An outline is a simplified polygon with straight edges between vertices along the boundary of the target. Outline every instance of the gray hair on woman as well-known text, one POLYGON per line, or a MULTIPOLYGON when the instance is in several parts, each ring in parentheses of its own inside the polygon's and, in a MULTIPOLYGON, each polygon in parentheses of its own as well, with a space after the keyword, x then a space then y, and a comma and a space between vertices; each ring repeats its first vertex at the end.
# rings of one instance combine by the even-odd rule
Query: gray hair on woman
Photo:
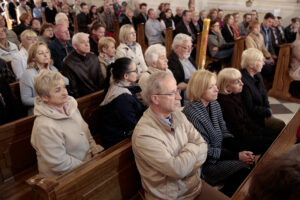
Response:
POLYGON ((192 43, 192 38, 188 35, 181 33, 179 34, 177 34, 173 40, 172 47, 173 51, 175 47, 175 46, 179 46, 182 45, 183 40, 184 41, 191 41, 192 43))
POLYGON ((166 49, 163 45, 159 44, 154 44, 147 48, 146 52, 145 53, 145 60, 148 66, 152 66, 152 63, 156 63, 158 59, 160 54, 162 53, 166 53, 166 49))

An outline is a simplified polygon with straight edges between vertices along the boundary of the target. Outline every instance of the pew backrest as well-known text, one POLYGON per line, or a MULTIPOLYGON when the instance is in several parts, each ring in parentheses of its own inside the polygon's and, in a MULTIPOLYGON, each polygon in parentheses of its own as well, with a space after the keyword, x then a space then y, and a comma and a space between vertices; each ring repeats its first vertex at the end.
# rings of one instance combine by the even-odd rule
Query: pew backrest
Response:
POLYGON ((117 46, 115 47, 119 46, 120 43, 119 38, 119 34, 120 28, 118 20, 114 20, 114 38, 116 42, 115 46, 117 46))
POLYGON ((282 131, 278 136, 276 139, 268 149, 252 171, 250 173, 234 194, 231 199, 234 200, 241 200, 245 199, 246 195, 247 195, 251 180, 254 175, 263 167, 266 162, 275 157, 279 156, 283 153, 291 146, 295 144, 297 140, 296 136, 297 130, 300 124, 300 108, 288 124, 282 131))
POLYGON ((138 23, 137 30, 137 42, 141 45, 143 52, 144 54, 145 52, 147 47, 146 43, 145 34, 145 25, 144 23, 140 23, 139 25, 138 23))
POLYGON ((172 27, 168 27, 166 30, 165 37, 165 44, 166 48, 167 56, 169 56, 172 50, 173 33, 173 31, 172 27))
POLYGON ((235 39, 234 46, 234 51, 233 56, 232 67, 237 69, 240 70, 241 68, 241 60, 242 54, 245 48, 245 39, 246 38, 242 37, 240 38, 236 40, 235 39))
POLYGON ((197 37, 196 52, 196 57, 195 62, 198 69, 200 66, 200 56, 201 42, 202 33, 200 32, 201 33, 197 33, 197 37))
POLYGON ((76 12, 72 12, 73 21, 74 25, 74 34, 78 33, 78 24, 77 19, 76 12))
POLYGON ((290 53, 290 44, 282 44, 284 45, 280 45, 280 49, 274 78, 272 87, 270 91, 269 90, 268 95, 273 97, 286 100, 295 102, 300 103, 300 99, 291 96, 289 92, 289 88, 291 81, 292 83, 292 79, 289 75, 289 71, 290 53))
POLYGON ((38 175, 27 180, 27 182, 33 189, 35 196, 37 196, 42 200, 58 200, 81 199, 90 200, 88 199, 114 200, 129 199, 133 196, 138 193, 138 190, 141 186, 140 181, 140 177, 136 168, 135 162, 130 139, 127 139, 109 149, 70 171, 56 178, 57 179, 42 178, 38 175))

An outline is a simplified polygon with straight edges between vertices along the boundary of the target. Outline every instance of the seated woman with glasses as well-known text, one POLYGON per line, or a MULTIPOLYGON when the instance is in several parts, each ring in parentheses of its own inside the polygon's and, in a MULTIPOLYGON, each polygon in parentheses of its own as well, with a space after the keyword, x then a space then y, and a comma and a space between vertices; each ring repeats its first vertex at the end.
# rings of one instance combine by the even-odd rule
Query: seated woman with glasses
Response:
POLYGON ((147 71, 147 66, 145 62, 141 46, 136 41, 136 34, 135 30, 133 26, 128 24, 126 24, 121 27, 119 35, 120 44, 117 48, 116 53, 116 58, 128 57, 129 58, 135 63, 137 67, 138 73, 141 73, 147 71))
POLYGON ((232 68, 225 68, 219 72, 217 80, 217 85, 219 89, 218 100, 221 107, 224 119, 229 132, 233 134, 236 138, 250 144, 256 144, 256 153, 264 153, 267 149, 272 143, 276 137, 276 133, 272 130, 265 127, 253 121, 250 117, 243 102, 241 95, 243 88, 243 83, 241 80, 242 76, 239 70, 232 68))
POLYGON ((105 97, 103 101, 100 105, 99 114, 99 124, 101 128, 101 135, 100 135, 103 145, 106 149, 118 143, 126 138, 130 136, 135 126, 142 115, 145 109, 145 108, 139 99, 137 98, 136 93, 141 91, 140 87, 133 84, 137 81, 138 71, 135 62, 128 58, 124 57, 118 59, 113 63, 108 66, 107 72, 107 76, 105 82, 105 97))
POLYGON ((201 70, 194 73, 190 79, 187 88, 187 96, 191 102, 184 107, 183 112, 189 120, 199 132, 206 141, 208 145, 208 153, 206 161, 203 166, 201 177, 208 183, 213 186, 221 183, 225 186, 220 190, 230 197, 235 191, 246 177, 250 171, 250 167, 254 164, 255 154, 247 148, 228 131, 224 122, 221 109, 219 104, 216 100, 218 96, 218 92, 216 76, 215 74, 206 70, 201 70))
MULTIPOLYGON (((210 56, 214 58, 225 59, 227 63, 230 63, 233 52, 234 43, 226 43, 226 42, 223 37, 220 29, 220 25, 218 20, 212 20, 210 23, 210 30, 208 38, 207 47, 208 52, 210 56)), ((221 68, 221 66, 217 65, 216 68, 221 68)))
POLYGON ((170 73, 171 75, 172 73, 168 68, 168 60, 166 56, 166 49, 163 45, 159 44, 155 44, 148 47, 148 48, 145 53, 145 58, 146 62, 148 65, 148 69, 147 71, 142 73, 141 75, 138 83, 142 90, 141 95, 143 96, 145 92, 145 88, 146 88, 149 76, 153 73, 159 71, 165 71, 170 73))
MULTIPOLYGON (((52 62, 50 58, 50 51, 47 46, 44 42, 37 42, 33 44, 32 44, 28 51, 27 68, 22 75, 20 79, 20 91, 22 103, 26 106, 32 107, 29 110, 28 115, 32 114, 34 103, 34 99, 37 95, 37 94, 34 88, 34 79, 37 74, 43 69, 51 71, 58 71, 57 68, 52 65, 52 62)), ((66 85, 69 85, 69 81, 66 77, 65 80, 66 85)))
POLYGON ((39 174, 45 177, 49 177, 54 178, 72 169, 96 155, 104 149, 102 147, 96 144, 89 130, 88 126, 82 117, 77 107, 77 102, 73 97, 69 96, 65 84, 65 79, 59 72, 49 71, 44 69, 35 77, 34 84, 35 89, 37 92, 38 96, 35 100, 34 113, 36 117, 32 131, 31 139, 31 143, 36 152, 38 163, 39 174))

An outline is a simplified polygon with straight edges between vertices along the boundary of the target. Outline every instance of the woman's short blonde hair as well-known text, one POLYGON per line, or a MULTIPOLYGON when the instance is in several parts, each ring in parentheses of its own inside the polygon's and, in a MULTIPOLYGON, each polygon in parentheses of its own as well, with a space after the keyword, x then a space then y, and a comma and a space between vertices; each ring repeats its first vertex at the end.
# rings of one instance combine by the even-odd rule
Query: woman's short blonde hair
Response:
POLYGON ((189 81, 187 87, 187 96, 190 101, 199 101, 209 87, 209 86, 211 83, 212 78, 215 78, 216 80, 216 74, 211 72, 207 70, 201 70, 194 72, 189 81))
MULTIPOLYGON (((28 51, 28 55, 27 64, 28 64, 27 68, 32 68, 37 65, 36 64, 34 60, 35 56, 36 56, 37 50, 39 46, 43 45, 48 49, 50 56, 51 59, 51 53, 46 43, 45 43, 41 41, 38 41, 36 42, 30 46, 29 50, 28 51)), ((54 64, 53 63, 52 59, 50 65, 54 64)))
POLYGON ((241 68, 243 69, 251 67, 256 65, 257 61, 260 61, 264 59, 264 57, 263 53, 259 50, 255 48, 250 48, 248 49, 243 51, 241 61, 241 68))
POLYGON ((33 31, 28 29, 26 30, 25 30, 21 33, 20 38, 21 42, 28 38, 28 37, 32 37, 37 38, 37 34, 33 31))
POLYGON ((34 87, 37 93, 40 97, 45 95, 46 96, 50 97, 50 89, 55 86, 58 85, 61 80, 64 80, 64 78, 62 74, 60 72, 56 71, 51 71, 43 69, 42 69, 34 79, 34 87))
POLYGON ((103 37, 99 40, 98 47, 99 52, 103 52, 102 49, 104 48, 108 48, 109 44, 112 43, 115 45, 116 42, 114 38, 110 37, 103 37))
POLYGON ((221 70, 218 75, 217 78, 217 86, 219 90, 219 93, 223 94, 227 94, 226 95, 231 93, 226 89, 229 84, 237 80, 241 79, 242 76, 241 75, 240 71, 234 68, 226 68, 222 70, 221 70))
POLYGON ((133 26, 129 24, 126 24, 122 26, 119 33, 119 39, 121 43, 124 43, 128 41, 129 39, 129 35, 131 31, 132 28, 134 31, 134 27, 133 26))

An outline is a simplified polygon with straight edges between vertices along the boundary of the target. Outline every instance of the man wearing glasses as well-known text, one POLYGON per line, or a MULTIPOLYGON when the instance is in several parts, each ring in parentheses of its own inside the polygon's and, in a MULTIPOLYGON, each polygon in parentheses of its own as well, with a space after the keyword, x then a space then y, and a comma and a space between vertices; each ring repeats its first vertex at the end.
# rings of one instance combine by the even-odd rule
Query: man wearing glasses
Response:
POLYGON ((174 78, 169 72, 155 72, 149 77, 144 100, 150 105, 136 126, 132 138, 132 146, 135 157, 136 164, 141 177, 146 199, 229 199, 218 191, 210 186, 200 179, 199 169, 206 160, 207 152, 207 145, 201 135, 186 118, 183 113, 179 110, 181 97, 174 78))
POLYGON ((172 72, 178 84, 178 88, 182 91, 186 91, 185 90, 187 86, 187 83, 190 77, 197 69, 194 59, 191 58, 191 53, 193 49, 192 41, 191 37, 185 34, 180 33, 175 36, 175 37, 172 44, 172 51, 168 58, 168 64, 169 68, 172 72))

